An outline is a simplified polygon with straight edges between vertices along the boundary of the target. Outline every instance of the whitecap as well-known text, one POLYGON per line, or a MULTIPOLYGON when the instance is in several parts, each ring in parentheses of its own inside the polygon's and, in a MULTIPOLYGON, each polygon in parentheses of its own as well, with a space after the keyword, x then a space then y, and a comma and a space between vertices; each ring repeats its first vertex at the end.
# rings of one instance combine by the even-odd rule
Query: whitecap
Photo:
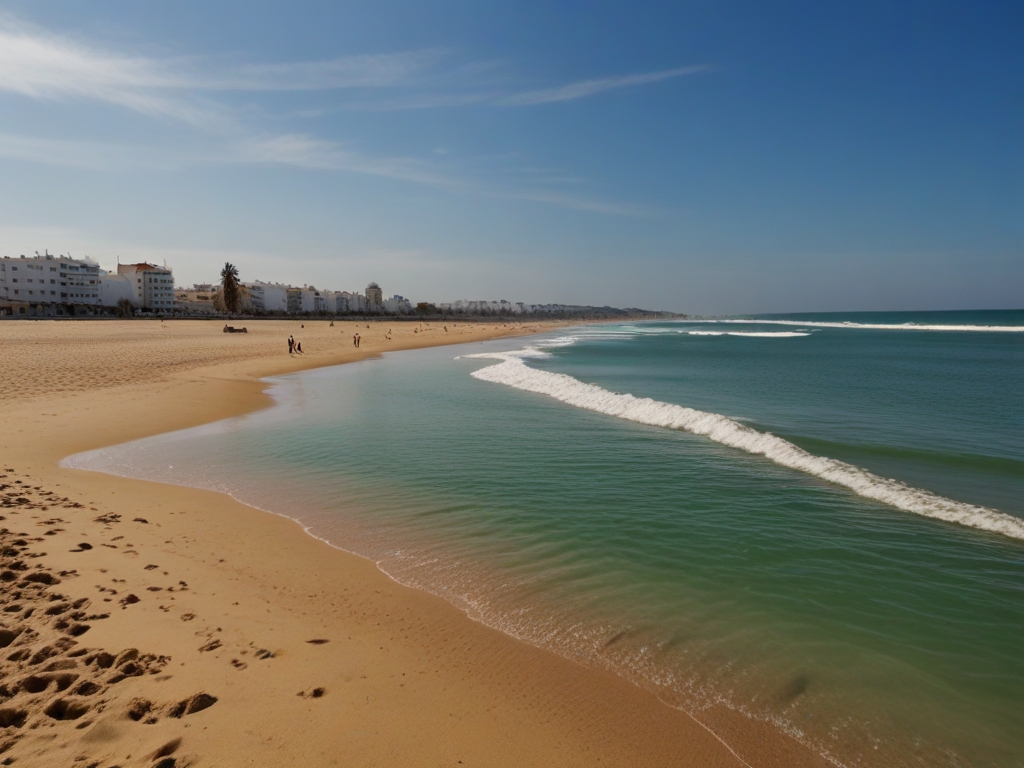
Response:
POLYGON ((701 411, 674 404, 612 392, 563 374, 538 370, 527 366, 523 359, 532 355, 526 350, 508 353, 481 353, 465 357, 495 359, 499 363, 474 371, 471 375, 480 380, 503 384, 522 390, 546 395, 570 405, 643 424, 681 430, 704 436, 721 444, 765 457, 781 466, 805 472, 846 488, 863 497, 890 505, 904 511, 1024 540, 1024 520, 992 509, 955 501, 893 479, 882 478, 862 468, 837 460, 812 454, 777 436, 755 430, 723 415, 701 411))
POLYGON ((699 321, 703 323, 734 323, 752 325, 768 324, 797 326, 804 327, 885 330, 903 330, 961 332, 986 332, 1019 333, 1024 332, 1024 325, 1016 326, 957 325, 947 324, 917 324, 913 323, 889 324, 858 323, 851 321, 842 322, 777 320, 763 319, 723 319, 699 321))

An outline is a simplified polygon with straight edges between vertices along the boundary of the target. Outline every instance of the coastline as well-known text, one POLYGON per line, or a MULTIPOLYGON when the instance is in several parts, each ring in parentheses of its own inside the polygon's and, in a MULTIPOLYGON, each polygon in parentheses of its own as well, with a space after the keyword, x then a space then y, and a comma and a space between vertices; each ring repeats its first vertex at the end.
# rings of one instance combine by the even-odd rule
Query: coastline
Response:
MULTIPOLYGON (((76 647, 101 648, 115 655, 128 648, 169 658, 157 671, 112 683, 103 675, 86 711, 74 719, 56 719, 39 711, 54 700, 72 698, 50 687, 40 693, 16 692, 2 707, 27 710, 25 725, 5 728, 0 749, 14 730, 21 732, 7 753, 28 765, 79 758, 140 766, 171 756, 182 765, 391 765, 608 765, 794 766, 827 764, 780 732, 723 709, 706 711, 699 722, 610 673, 587 668, 487 628, 440 598, 399 585, 368 561, 309 537, 295 521, 248 507, 222 494, 58 468, 67 455, 248 413, 271 405, 262 378, 369 358, 383 352, 541 332, 570 323, 509 325, 452 323, 447 334, 437 322, 402 328, 385 343, 386 323, 363 329, 365 347, 350 349, 355 322, 261 321, 240 338, 204 322, 79 324, 39 321, 0 324, 2 379, 0 454, 7 485, 18 479, 31 506, 3 510, 11 536, 26 534, 25 559, 45 545, 49 553, 29 560, 31 568, 66 574, 48 591, 91 602, 84 610, 110 612, 76 637, 76 647), (217 703, 179 718, 166 712, 203 692, 217 703), (283 351, 288 332, 300 337, 310 354, 295 359, 283 351), (82 505, 55 512, 44 490, 82 505), (136 720, 126 714, 139 699, 150 703, 152 714, 136 720), (127 593, 140 599, 120 607, 127 593)), ((33 616, 7 612, 3 625, 33 626, 33 616)), ((32 669, 4 669, 5 677, 24 678, 32 669)), ((60 633, 53 622, 39 628, 40 635, 60 633)), ((23 632, 10 648, 31 639, 23 632)))

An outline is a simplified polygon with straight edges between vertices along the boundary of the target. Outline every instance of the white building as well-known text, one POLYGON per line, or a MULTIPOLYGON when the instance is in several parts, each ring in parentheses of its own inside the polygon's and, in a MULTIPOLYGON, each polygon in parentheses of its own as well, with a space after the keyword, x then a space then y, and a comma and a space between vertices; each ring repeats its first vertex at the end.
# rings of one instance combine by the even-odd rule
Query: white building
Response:
POLYGON ((100 270, 99 281, 99 304, 104 307, 116 307, 121 299, 127 299, 135 306, 133 287, 128 277, 100 270))
POLYGON ((5 256, 0 261, 0 300, 31 305, 75 305, 100 306, 100 278, 98 265, 90 261, 74 259, 64 256, 46 254, 30 258, 22 257, 15 259, 5 256))
POLYGON ((319 313, 329 311, 327 303, 326 292, 322 292, 316 289, 312 286, 305 286, 301 291, 301 295, 300 312, 307 313, 319 313))
POLYGON ((118 274, 126 277, 132 286, 134 296, 133 303, 138 307, 157 312, 171 312, 174 308, 174 290, 172 269, 146 263, 118 264, 118 274))
POLYGON ((337 314, 352 313, 362 313, 366 311, 366 298, 357 292, 352 293, 345 291, 341 291, 334 294, 335 305, 334 310, 337 314))
POLYGON ((520 314, 529 310, 521 303, 513 304, 505 300, 492 301, 482 300, 460 300, 450 303, 444 303, 437 305, 440 309, 457 314, 480 315, 511 314, 520 314))
POLYGON ((383 301, 383 308, 386 313, 399 315, 404 314, 412 314, 413 308, 409 300, 400 295, 396 295, 383 301))
POLYGON ((292 287, 278 283, 268 283, 260 281, 242 283, 249 291, 252 310, 258 312, 288 312, 288 302, 287 291, 292 287))

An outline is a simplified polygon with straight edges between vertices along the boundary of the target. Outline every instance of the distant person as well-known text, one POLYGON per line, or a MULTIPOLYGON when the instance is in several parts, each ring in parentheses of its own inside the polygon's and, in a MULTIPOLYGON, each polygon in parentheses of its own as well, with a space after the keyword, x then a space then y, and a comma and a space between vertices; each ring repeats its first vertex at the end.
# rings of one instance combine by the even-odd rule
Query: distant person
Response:
POLYGON ((358 346, 358 333, 354 333, 352 338, 353 342, 353 346, 356 347, 358 346))
POLYGON ((304 354, 302 349, 301 342, 296 342, 296 350, 298 354, 304 354))
POLYGON ((294 350, 294 343, 293 339, 290 337, 288 339, 288 351, 290 355, 293 354, 294 350))

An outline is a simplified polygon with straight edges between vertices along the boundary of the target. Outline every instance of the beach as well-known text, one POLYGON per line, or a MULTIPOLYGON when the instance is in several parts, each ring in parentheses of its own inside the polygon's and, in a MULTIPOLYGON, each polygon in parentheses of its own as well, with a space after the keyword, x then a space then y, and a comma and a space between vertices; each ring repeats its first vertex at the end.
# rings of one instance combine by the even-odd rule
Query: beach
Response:
POLYGON ((247 334, 225 334, 218 323, 195 321, 40 322, 0 323, 0 368, 4 562, 2 753, 19 765, 722 765, 815 765, 826 764, 787 736, 724 710, 703 712, 700 722, 612 674, 574 663, 491 630, 439 598, 396 584, 368 561, 317 541, 291 520, 254 510, 222 494, 58 468, 58 462, 70 454, 222 419, 269 406, 261 377, 370 357, 387 351, 537 332, 553 326, 536 324, 396 324, 389 342, 386 323, 249 321, 247 334), (303 341, 305 356, 288 356, 287 335, 303 341), (358 351, 351 346, 355 331, 363 336, 358 351))

